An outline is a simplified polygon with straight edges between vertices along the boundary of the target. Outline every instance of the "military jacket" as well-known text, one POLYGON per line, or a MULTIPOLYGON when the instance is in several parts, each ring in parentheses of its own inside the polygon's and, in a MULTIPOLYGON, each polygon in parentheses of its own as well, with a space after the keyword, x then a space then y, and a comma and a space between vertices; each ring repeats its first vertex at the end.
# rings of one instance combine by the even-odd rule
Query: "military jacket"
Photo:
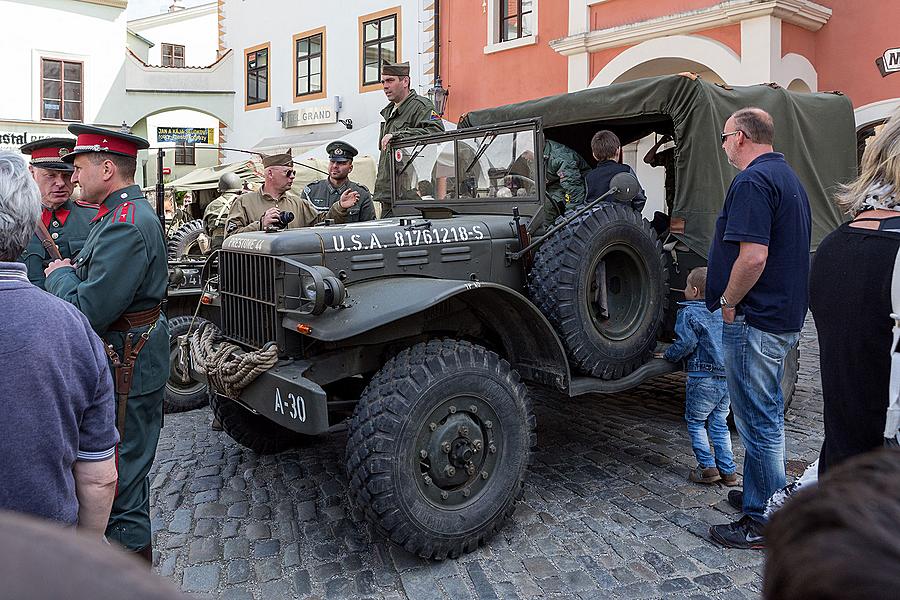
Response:
POLYGON ((548 224, 553 222, 561 213, 559 208, 583 203, 585 196, 585 176, 590 169, 589 165, 582 156, 567 146, 551 140, 546 140, 543 155, 545 167, 545 185, 546 193, 545 214, 548 224))
POLYGON ((360 195, 356 204, 350 208, 346 219, 348 223, 372 220, 376 218, 371 192, 364 186, 348 180, 339 188, 334 187, 328 178, 312 182, 303 189, 304 197, 309 200, 321 211, 325 211, 340 199, 341 195, 348 189, 355 191, 360 195))
MULTIPOLYGON (((156 214, 138 186, 134 185, 113 192, 99 207, 84 246, 73 263, 74 268, 60 268, 51 273, 46 282, 47 291, 73 304, 85 314, 95 332, 112 345, 121 357, 126 332, 109 331, 109 327, 123 314, 147 310, 159 305, 165 296, 168 279, 166 246, 161 226, 156 214)), ((169 329, 165 316, 161 315, 136 361, 130 396, 150 393, 163 387, 169 375, 169 329)), ((130 330, 135 339, 150 327, 145 326, 130 330)))
POLYGON ((235 192, 226 192, 216 198, 206 207, 203 217, 205 232, 211 239, 213 249, 221 248, 222 242, 224 238, 226 224, 231 207, 239 194, 235 192))
MULTIPOLYGON (((70 199, 54 210, 43 208, 41 217, 51 237, 57 245, 63 258, 74 258, 82 248, 91 228, 91 222, 97 214, 97 207, 83 203, 77 203, 70 199)), ((45 285, 44 270, 52 260, 36 232, 29 242, 20 260, 26 265, 29 280, 35 285, 43 289, 45 285)))
POLYGON ((320 212, 310 200, 298 197, 289 191, 285 192, 277 199, 266 193, 261 188, 257 191, 253 191, 242 194, 233 203, 227 219, 225 235, 229 236, 238 233, 253 231, 260 231, 260 219, 269 208, 276 207, 283 211, 292 211, 296 217, 286 228, 297 228, 314 225, 326 219, 333 219, 337 224, 346 222, 347 210, 341 207, 339 202, 335 202, 326 212, 320 212))
MULTIPOLYGON (((380 129, 379 144, 385 135, 390 134, 397 139, 411 136, 436 133, 443 131, 444 127, 442 119, 435 111, 434 105, 429 98, 417 94, 414 90, 410 90, 409 96, 398 106, 390 103, 380 112, 384 120, 380 129)), ((393 162, 391 153, 387 151, 381 151, 375 186, 374 198, 384 204, 387 212, 392 207, 391 188, 391 170, 393 162)))

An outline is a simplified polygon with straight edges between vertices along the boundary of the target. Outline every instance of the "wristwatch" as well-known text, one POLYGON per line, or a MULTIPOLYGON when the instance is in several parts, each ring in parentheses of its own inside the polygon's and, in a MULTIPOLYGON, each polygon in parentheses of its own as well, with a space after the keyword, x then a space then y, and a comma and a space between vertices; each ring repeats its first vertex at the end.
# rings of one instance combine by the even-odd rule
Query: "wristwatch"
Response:
POLYGON ((733 309, 737 306, 729 303, 724 295, 723 294, 720 298, 720 306, 723 308, 733 309))

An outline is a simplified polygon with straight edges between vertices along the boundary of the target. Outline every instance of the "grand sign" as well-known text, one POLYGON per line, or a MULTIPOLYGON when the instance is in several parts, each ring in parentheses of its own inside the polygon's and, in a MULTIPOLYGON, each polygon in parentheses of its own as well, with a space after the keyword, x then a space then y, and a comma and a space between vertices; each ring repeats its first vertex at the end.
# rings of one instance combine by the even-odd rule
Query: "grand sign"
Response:
POLYGON ((318 105, 284 112, 282 115, 282 127, 284 128, 331 123, 336 123, 338 115, 333 105, 318 105))

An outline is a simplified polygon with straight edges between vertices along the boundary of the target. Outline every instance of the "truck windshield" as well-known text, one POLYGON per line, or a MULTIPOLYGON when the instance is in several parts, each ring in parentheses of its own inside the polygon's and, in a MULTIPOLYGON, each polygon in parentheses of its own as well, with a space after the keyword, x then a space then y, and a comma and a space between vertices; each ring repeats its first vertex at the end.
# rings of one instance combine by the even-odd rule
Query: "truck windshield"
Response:
POLYGON ((498 133, 494 131, 480 132, 472 136, 425 144, 419 143, 395 149, 395 191, 402 201, 435 201, 459 199, 531 197, 537 196, 535 155, 535 133, 533 129, 498 133))

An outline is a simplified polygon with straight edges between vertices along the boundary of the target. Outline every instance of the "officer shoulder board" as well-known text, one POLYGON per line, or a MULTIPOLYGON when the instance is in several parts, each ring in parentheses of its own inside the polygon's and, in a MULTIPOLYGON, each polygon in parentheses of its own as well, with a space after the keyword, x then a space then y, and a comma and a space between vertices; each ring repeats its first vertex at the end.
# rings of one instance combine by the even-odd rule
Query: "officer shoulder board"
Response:
POLYGON ((80 200, 74 200, 74 204, 80 208, 91 209, 96 211, 99 210, 99 205, 90 203, 80 200))
POLYGON ((135 205, 131 202, 124 202, 115 209, 113 218, 113 222, 122 223, 130 223, 134 224, 135 205))

